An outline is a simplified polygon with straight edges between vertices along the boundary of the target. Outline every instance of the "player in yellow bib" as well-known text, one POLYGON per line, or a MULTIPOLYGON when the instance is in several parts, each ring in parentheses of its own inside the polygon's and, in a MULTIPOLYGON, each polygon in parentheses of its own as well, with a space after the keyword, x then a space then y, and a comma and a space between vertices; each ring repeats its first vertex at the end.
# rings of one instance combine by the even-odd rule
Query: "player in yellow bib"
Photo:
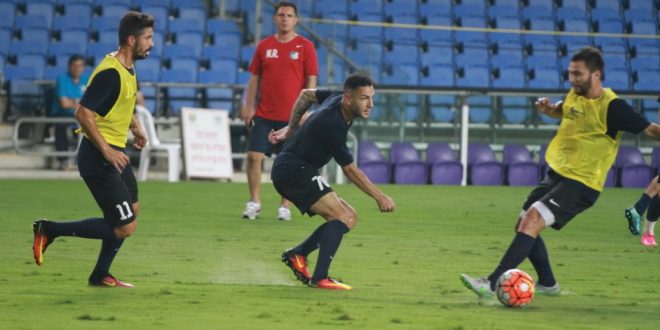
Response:
POLYGON ((81 175, 103 213, 103 218, 98 217, 72 222, 57 222, 41 219, 34 222, 33 227, 34 236, 33 253, 37 265, 42 265, 46 248, 59 236, 75 236, 85 238, 102 240, 101 251, 96 265, 87 282, 92 286, 133 287, 133 285, 119 280, 109 273, 110 266, 124 240, 135 231, 137 215, 139 211, 137 184, 125 150, 129 128, 134 136, 133 145, 138 149, 144 147, 148 141, 134 113, 137 89, 137 80, 133 62, 147 57, 153 45, 153 33, 154 19, 150 15, 130 11, 123 16, 119 25, 119 50, 105 56, 92 73, 86 91, 79 103, 75 116, 81 126, 80 132, 84 135, 78 151, 78 166, 81 175))
POLYGON ((660 126, 649 122, 636 112, 610 89, 602 86, 601 82, 605 63, 599 50, 588 46, 574 54, 567 70, 572 88, 562 101, 552 104, 548 98, 540 98, 536 103, 537 108, 542 114, 561 119, 557 133, 549 145, 546 154, 549 170, 545 179, 529 194, 517 221, 515 237, 496 268, 488 277, 474 278, 465 274, 461 275, 462 283, 481 297, 493 297, 496 280, 506 271, 515 268, 528 257, 539 276, 535 291, 541 294, 556 295, 560 294, 560 287, 553 275, 546 247, 539 233, 548 226, 559 230, 578 214, 591 207, 596 201, 603 188, 607 173, 615 160, 623 131, 635 134, 642 133, 660 141, 660 126))

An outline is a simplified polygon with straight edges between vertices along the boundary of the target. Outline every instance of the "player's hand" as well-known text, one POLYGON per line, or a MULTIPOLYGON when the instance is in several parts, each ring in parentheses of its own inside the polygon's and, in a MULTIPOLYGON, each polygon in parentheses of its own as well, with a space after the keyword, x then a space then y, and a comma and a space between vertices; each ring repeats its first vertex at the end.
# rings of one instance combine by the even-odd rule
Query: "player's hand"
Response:
POLYGON ((378 205, 381 212, 393 212, 395 208, 395 204, 393 200, 393 199, 386 195, 381 196, 376 199, 378 205))
POLYGON ((547 97, 542 97, 537 99, 535 103, 536 109, 542 113, 547 115, 552 114, 555 110, 558 104, 559 103, 552 104, 549 98, 547 97))
POLYGON ((142 129, 138 128, 131 130, 134 138, 133 141, 133 145, 136 149, 140 150, 146 146, 148 142, 148 140, 142 129))
POLYGON ((109 147, 103 154, 104 158, 114 167, 121 173, 125 167, 129 164, 129 157, 122 152, 109 147))
POLYGON ((284 141, 288 138, 288 126, 286 126, 281 129, 277 131, 273 130, 270 131, 268 137, 269 142, 274 145, 284 141))
POLYGON ((254 124, 254 111, 250 111, 244 106, 243 106, 240 111, 240 115, 244 122, 245 126, 248 131, 252 131, 251 130, 254 124))

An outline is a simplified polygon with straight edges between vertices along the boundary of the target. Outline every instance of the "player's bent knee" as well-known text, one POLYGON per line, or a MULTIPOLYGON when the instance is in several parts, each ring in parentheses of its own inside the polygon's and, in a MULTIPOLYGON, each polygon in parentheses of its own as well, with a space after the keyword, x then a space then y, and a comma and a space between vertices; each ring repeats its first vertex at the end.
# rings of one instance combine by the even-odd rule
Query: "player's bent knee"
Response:
POLYGON ((518 226, 518 231, 536 237, 539 232, 543 230, 545 226, 548 226, 554 223, 554 215, 550 211, 544 204, 538 202, 533 205, 529 209, 521 219, 518 226))
POLYGON ((129 224, 119 227, 115 227, 115 235, 117 239, 124 239, 129 237, 135 232, 137 225, 137 221, 134 221, 129 224))

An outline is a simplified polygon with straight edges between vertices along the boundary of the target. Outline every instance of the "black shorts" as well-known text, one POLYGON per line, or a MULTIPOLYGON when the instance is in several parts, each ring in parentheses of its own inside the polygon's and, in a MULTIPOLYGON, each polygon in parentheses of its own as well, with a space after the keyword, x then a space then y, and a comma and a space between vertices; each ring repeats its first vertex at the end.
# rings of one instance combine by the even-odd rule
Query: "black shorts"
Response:
POLYGON ((526 210, 533 204, 538 201, 542 202, 551 211, 555 218, 555 222, 550 226, 555 229, 559 230, 578 214, 584 211, 594 205, 599 196, 600 192, 588 187, 580 182, 566 178, 552 171, 550 171, 546 177, 529 195, 522 208, 526 210))
MULTIPOLYGON (((135 211, 132 204, 138 202, 138 192, 137 183, 132 169, 129 163, 120 174, 111 164, 109 164, 95 146, 87 139, 83 137, 78 153, 78 158, 79 170, 82 177, 104 215, 104 219, 114 226, 122 226, 133 222, 136 218, 135 211)), ((114 148, 118 150, 123 151, 123 149, 114 148)))
POLYGON ((273 183, 275 188, 279 194, 296 205, 302 214, 307 214, 311 217, 316 214, 310 210, 312 205, 325 195, 333 191, 327 181, 319 174, 317 170, 308 165, 300 168, 291 168, 292 176, 281 176, 278 178, 273 178, 273 183))
POLYGON ((269 155, 278 153, 282 144, 275 146, 268 141, 268 135, 272 129, 276 131, 288 125, 288 122, 273 121, 254 116, 254 125, 251 130, 249 137, 249 146, 248 151, 263 153, 269 155))

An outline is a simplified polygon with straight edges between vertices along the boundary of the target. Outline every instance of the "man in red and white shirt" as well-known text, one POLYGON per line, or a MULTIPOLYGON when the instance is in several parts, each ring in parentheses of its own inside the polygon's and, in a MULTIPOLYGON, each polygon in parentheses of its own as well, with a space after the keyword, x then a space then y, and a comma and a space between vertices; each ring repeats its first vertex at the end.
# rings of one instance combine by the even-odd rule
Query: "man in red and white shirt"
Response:
MULTIPOLYGON (((295 32, 295 28, 298 21, 296 4, 282 0, 276 5, 273 20, 276 27, 276 33, 260 41, 257 47, 249 69, 252 74, 246 88, 247 98, 241 110, 241 116, 250 132, 249 137, 249 147, 247 155, 247 172, 250 194, 250 199, 243 214, 243 218, 254 220, 261 211, 260 186, 264 154, 270 154, 272 146, 268 140, 268 135, 271 130, 278 130, 287 125, 294 102, 302 89, 316 88, 318 69, 316 53, 313 43, 295 32), (255 112, 255 102, 259 95, 255 112)), ((287 200, 282 198, 281 205, 278 210, 278 220, 290 220, 291 216, 287 200)))

